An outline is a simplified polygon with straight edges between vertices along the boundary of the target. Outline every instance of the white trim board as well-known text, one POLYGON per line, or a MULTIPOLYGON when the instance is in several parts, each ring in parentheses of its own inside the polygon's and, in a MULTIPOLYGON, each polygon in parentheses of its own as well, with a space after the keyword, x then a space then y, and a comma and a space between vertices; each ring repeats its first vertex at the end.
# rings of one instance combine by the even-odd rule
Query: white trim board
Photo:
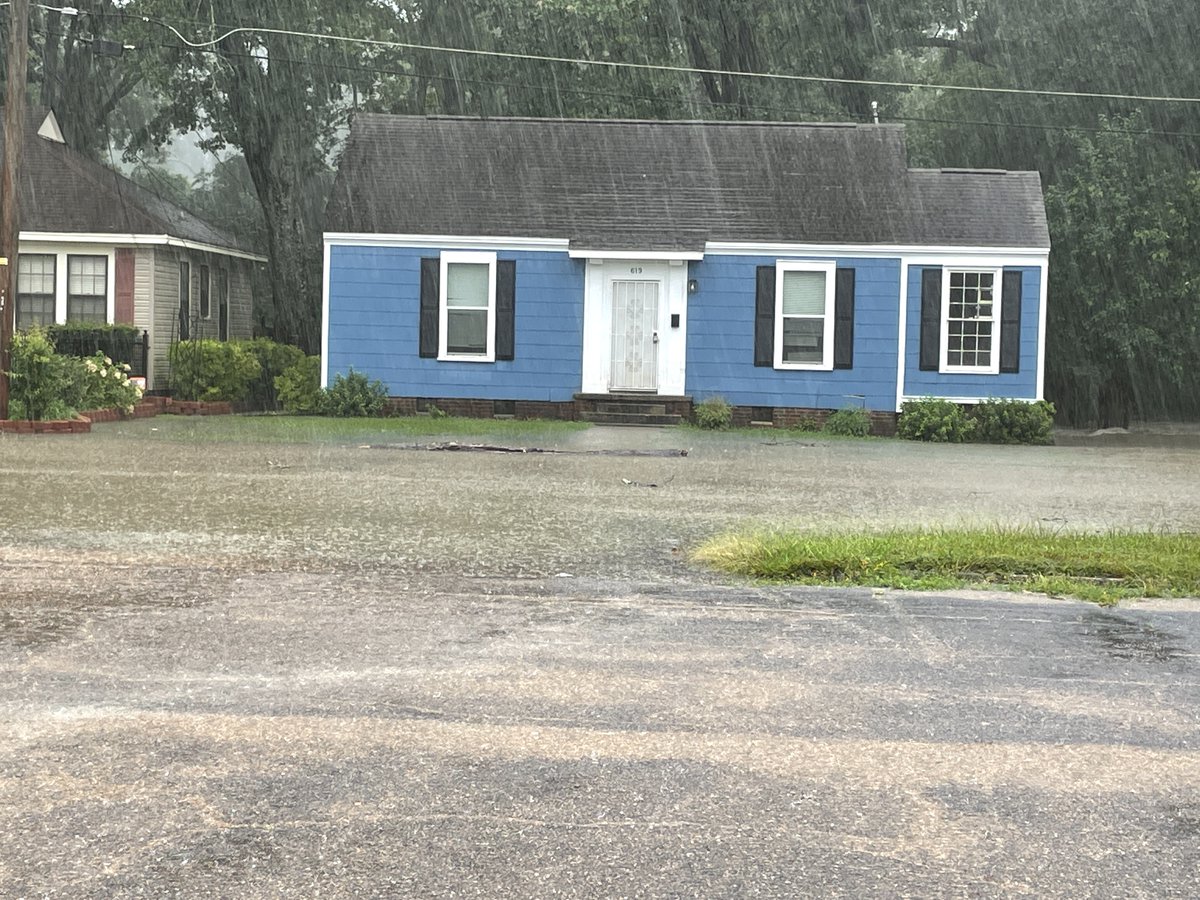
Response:
POLYGON ((926 245, 834 244, 784 243, 757 243, 710 241, 705 244, 705 252, 724 255, 804 255, 833 256, 849 255, 868 258, 905 256, 917 259, 950 257, 956 259, 971 257, 992 260, 999 258, 1030 259, 1029 263, 1013 262, 1012 265, 1034 265, 1048 256, 1051 248, 1031 247, 1015 248, 926 245))
POLYGON ((765 242, 761 243, 708 241, 702 251, 650 251, 633 248, 625 250, 605 250, 570 247, 570 239, 545 237, 521 237, 493 235, 436 235, 327 232, 322 236, 326 244, 353 246, 383 246, 434 249, 460 249, 519 250, 567 253, 572 258, 628 260, 701 260, 706 255, 797 256, 881 258, 908 257, 921 262, 946 259, 981 265, 1003 258, 1007 264, 1035 266, 1044 263, 1050 251, 1049 247, 959 247, 939 245, 823 244, 765 242))
POLYGON ((666 261, 698 261, 703 259, 703 251, 642 251, 586 250, 570 248, 568 252, 569 258, 582 258, 599 261, 605 260, 666 261))
POLYGON ((412 235, 394 234, 346 233, 325 233, 323 237, 326 246, 377 246, 420 249, 526 251, 547 251, 562 252, 569 249, 568 239, 494 236, 412 235))
POLYGON ((113 246, 164 246, 218 254, 265 263, 269 261, 266 256, 198 242, 174 238, 168 235, 83 233, 65 233, 31 232, 21 231, 18 240, 34 242, 103 244, 113 246))
POLYGON ((321 345, 320 380, 320 386, 326 389, 329 385, 329 321, 330 299, 330 268, 331 246, 327 241, 323 247, 322 296, 321 345))

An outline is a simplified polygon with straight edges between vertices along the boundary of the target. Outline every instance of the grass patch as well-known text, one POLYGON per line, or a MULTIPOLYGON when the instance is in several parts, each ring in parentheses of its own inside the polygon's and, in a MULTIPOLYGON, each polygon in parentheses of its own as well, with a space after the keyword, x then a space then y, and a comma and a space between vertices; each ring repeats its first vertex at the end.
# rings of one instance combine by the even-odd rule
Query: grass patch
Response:
POLYGON ((804 584, 877 586, 910 589, 941 589, 967 587, 1033 591, 1058 596, 1068 596, 1105 604, 1136 597, 1200 597, 1200 535, 1190 534, 1111 532, 1100 534, 1067 534, 1034 529, 998 529, 982 530, 894 530, 875 533, 814 534, 780 529, 729 533, 710 540, 694 552, 694 559, 726 572, 770 580, 804 584))
POLYGON ((532 440, 545 440, 566 435, 590 427, 587 423, 551 420, 507 420, 414 416, 387 418, 333 418, 310 416, 271 415, 198 417, 162 416, 126 425, 130 432, 134 429, 147 437, 175 441, 228 443, 384 443, 398 440, 423 439, 448 439, 479 442, 524 444, 532 440))

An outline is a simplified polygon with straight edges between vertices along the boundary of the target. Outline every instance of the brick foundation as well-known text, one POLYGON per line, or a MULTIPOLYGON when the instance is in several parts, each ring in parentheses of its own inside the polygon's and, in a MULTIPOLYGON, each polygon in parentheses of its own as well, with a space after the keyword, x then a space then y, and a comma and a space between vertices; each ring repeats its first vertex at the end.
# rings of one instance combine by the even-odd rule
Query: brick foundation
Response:
MULTIPOLYGON (((827 420, 836 410, 828 409, 781 407, 742 407, 733 408, 735 426, 743 427, 758 423, 767 423, 776 428, 795 428, 805 424, 815 430, 821 429, 827 420)), ((891 412, 868 410, 871 423, 871 434, 875 436, 895 436, 897 423, 897 413, 891 412)))
POLYGON ((384 403, 384 415, 397 416, 424 414, 435 408, 448 415, 469 418, 492 418, 499 416, 521 419, 541 419, 574 420, 576 416, 574 402, 530 401, 523 400, 505 401, 453 398, 424 398, 390 397, 384 403))
MULTIPOLYGON (((510 417, 524 419, 578 420, 582 411, 593 408, 596 402, 607 399, 607 395, 579 395, 571 402, 535 401, 499 401, 478 399, 391 397, 385 401, 384 415, 399 416, 425 414, 433 407, 448 415, 470 418, 510 417)), ((776 428, 793 428, 807 421, 817 431, 835 410, 809 408, 734 406, 733 411, 733 425, 742 427, 761 422, 776 428)), ((689 397, 661 397, 646 394, 642 401, 663 406, 667 414, 680 416, 691 421, 693 414, 693 400, 689 397)), ((869 411, 872 435, 893 436, 896 432, 897 413, 883 411, 869 411)))

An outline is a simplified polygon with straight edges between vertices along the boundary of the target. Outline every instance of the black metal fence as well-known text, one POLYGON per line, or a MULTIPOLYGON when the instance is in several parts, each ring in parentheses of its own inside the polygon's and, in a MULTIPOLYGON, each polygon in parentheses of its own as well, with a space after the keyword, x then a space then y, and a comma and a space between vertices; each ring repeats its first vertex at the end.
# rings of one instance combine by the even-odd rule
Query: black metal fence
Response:
POLYGON ((52 326, 46 330, 58 353, 67 356, 87 357, 102 352, 116 363, 127 363, 131 366, 130 376, 147 377, 150 345, 148 332, 129 327, 98 327, 90 329, 67 326, 52 326))

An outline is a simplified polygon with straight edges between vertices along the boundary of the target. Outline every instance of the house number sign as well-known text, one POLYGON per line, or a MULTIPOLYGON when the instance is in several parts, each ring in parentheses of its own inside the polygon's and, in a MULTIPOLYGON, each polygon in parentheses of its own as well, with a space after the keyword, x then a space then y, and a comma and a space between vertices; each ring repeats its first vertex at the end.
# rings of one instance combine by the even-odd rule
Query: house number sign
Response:
POLYGON ((639 275, 643 273, 643 268, 639 266, 630 267, 630 274, 639 275))

